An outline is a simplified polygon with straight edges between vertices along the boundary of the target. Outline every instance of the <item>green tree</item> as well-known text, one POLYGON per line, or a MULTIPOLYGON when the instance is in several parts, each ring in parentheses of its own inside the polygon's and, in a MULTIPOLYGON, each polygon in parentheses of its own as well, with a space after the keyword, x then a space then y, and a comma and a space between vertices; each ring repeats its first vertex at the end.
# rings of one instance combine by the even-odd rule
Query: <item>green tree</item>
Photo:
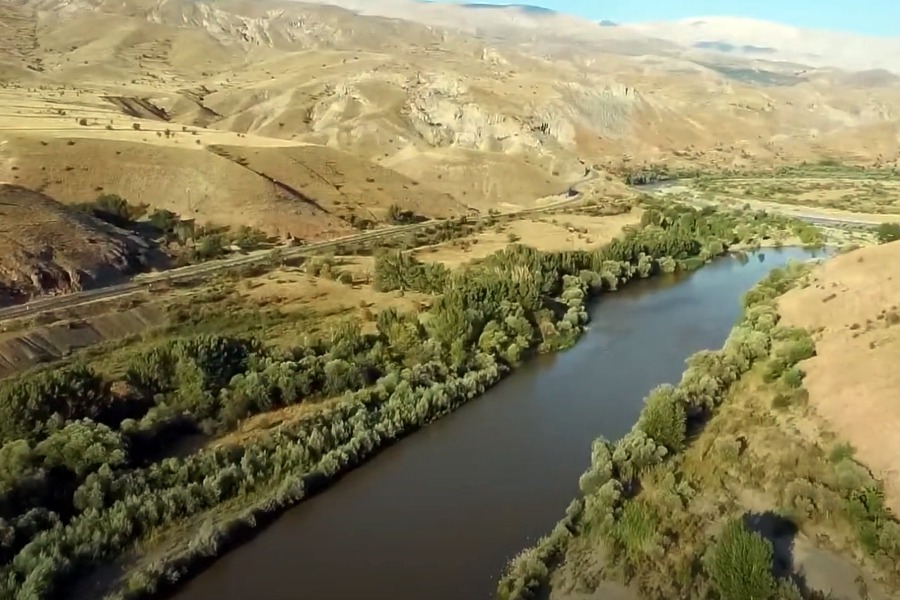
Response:
POLYGON ((201 260, 210 260, 222 256, 225 252, 225 240, 221 234, 208 234, 201 239, 195 251, 197 257, 201 260))
POLYGON ((193 240, 195 236, 195 222, 191 219, 187 219, 183 220, 178 220, 173 226, 172 232, 176 238, 181 244, 185 244, 189 240, 193 240))
POLYGON ((409 210, 405 210, 396 204, 391 204, 388 209, 387 220, 392 224, 399 225, 415 223, 417 220, 415 213, 409 210))
POLYGON ((86 419, 71 423, 59 431, 52 434, 35 447, 35 453, 44 457, 45 464, 49 467, 62 466, 81 476, 101 465, 117 466, 126 462, 127 452, 121 435, 104 425, 86 419))
POLYGON ((238 228, 234 238, 234 243, 243 250, 253 250, 260 247, 268 241, 265 233, 257 229, 252 228, 246 225, 243 225, 238 228))
POLYGON ((736 519, 729 522, 720 536, 704 557, 705 566, 722 600, 769 600, 773 597, 776 587, 776 581, 772 574, 773 547, 770 542, 757 533, 748 530, 741 519, 736 519))
POLYGON ((678 451, 683 447, 686 434, 686 414, 682 399, 678 395, 677 391, 672 385, 662 385, 650 392, 645 401, 645 406, 641 413, 639 427, 651 438, 671 451, 678 451))
POLYGON ((286 257, 285 259, 284 251, 280 248, 275 248, 268 253, 268 264, 273 267, 283 267, 285 263, 286 257))
POLYGON ((118 218, 125 221, 129 221, 133 219, 131 208, 126 200, 117 194, 103 194, 94 201, 95 212, 105 213, 107 215, 118 218))
POLYGON ((900 223, 881 223, 876 230, 877 239, 881 243, 887 243, 900 240, 900 223))
POLYGON ((179 218, 177 214, 171 211, 163 209, 158 209, 149 215, 149 220, 152 225, 161 231, 164 235, 168 236, 174 232, 176 224, 179 222, 179 218))

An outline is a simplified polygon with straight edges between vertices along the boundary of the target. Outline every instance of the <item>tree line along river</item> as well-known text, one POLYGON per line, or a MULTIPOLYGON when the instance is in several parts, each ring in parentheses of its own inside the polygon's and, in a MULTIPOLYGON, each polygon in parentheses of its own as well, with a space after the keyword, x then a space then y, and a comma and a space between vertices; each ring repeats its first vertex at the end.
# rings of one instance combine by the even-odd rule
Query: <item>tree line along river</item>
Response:
POLYGON ((591 306, 591 327, 573 349, 530 362, 480 398, 387 450, 340 480, 327 491, 290 510, 252 540, 219 560, 176 593, 177 600, 489 600, 507 561, 553 527, 577 492, 578 479, 589 463, 591 441, 600 436, 616 440, 629 430, 637 419, 645 395, 658 384, 679 380, 686 358, 698 350, 721 347, 740 313, 740 296, 773 269, 793 260, 813 259, 814 253, 794 247, 719 259, 694 273, 637 281, 591 306))

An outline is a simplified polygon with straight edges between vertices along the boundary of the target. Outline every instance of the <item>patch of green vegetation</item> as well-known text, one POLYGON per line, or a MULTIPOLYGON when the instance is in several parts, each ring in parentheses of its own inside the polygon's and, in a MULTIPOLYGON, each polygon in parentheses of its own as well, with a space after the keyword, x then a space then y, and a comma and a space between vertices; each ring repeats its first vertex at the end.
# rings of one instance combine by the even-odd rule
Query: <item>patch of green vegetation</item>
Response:
POLYGON ((900 240, 900 223, 884 223, 879 225, 876 231, 876 235, 879 243, 888 243, 900 240))
MULTIPOLYGON (((598 250, 546 253, 517 244, 451 274, 390 252, 379 257, 374 278, 385 286, 442 291, 427 311, 402 313, 390 308, 375 315, 375 332, 365 334, 353 319, 287 348, 267 344, 268 325, 260 337, 226 333, 248 317, 243 313, 204 312, 202 302, 175 321, 179 336, 160 337, 120 356, 118 368, 100 373, 91 365, 78 364, 26 374, 0 383, 0 529, 0 596, 25 600, 59 597, 72 581, 176 531, 185 532, 176 550, 126 568, 127 574, 106 590, 109 598, 137 598, 157 594, 230 544, 240 530, 303 499, 332 478, 366 460, 385 445, 433 421, 480 394, 531 355, 567 347, 576 341, 587 323, 586 301, 634 279, 681 267, 692 259, 709 260, 740 240, 736 230, 746 225, 741 215, 657 203, 648 222, 598 250), (302 419, 286 421, 278 427, 185 454, 172 452, 181 443, 199 436, 229 435, 256 415, 306 404, 313 407, 327 399, 332 400, 302 419)), ((595 463, 584 485, 599 486, 583 509, 595 519, 605 495, 616 496, 609 506, 622 507, 644 467, 662 461, 670 450, 640 429, 617 446, 597 445, 596 455, 609 454, 609 463, 595 463)), ((710 388, 705 362, 680 389, 677 399, 661 399, 644 424, 676 449, 683 443, 686 422, 699 408, 715 406, 720 388, 710 388)), ((660 544, 646 533, 658 517, 629 508, 614 537, 635 557, 660 544)), ((767 338, 749 332, 728 355, 747 361, 765 351, 767 338)), ((565 539, 566 526, 559 527, 542 549, 565 539)), ((575 503, 568 518, 575 523, 583 507, 575 503)), ((768 226, 767 222, 754 222, 751 232, 768 226)), ((536 553, 535 565, 544 564, 544 554, 536 553)), ((753 314, 754 326, 767 317, 753 314)), ((272 320, 288 318, 273 310, 272 320)))
POLYGON ((891 181, 880 182, 856 177, 848 178, 800 178, 774 177, 754 179, 726 178, 697 180, 694 184, 696 191, 716 197, 739 198, 799 206, 834 209, 855 213, 892 214, 900 212, 900 189, 891 181))
POLYGON ((628 185, 640 186, 680 179, 685 179, 697 177, 701 175, 701 171, 695 170, 674 169, 664 164, 650 165, 635 167, 624 167, 619 170, 619 174, 628 185))
POLYGON ((773 188, 773 193, 780 188, 785 194, 792 189, 784 184, 794 183, 800 180, 832 187, 840 180, 856 181, 862 184, 876 185, 889 183, 900 174, 900 168, 878 164, 861 164, 848 162, 838 158, 823 158, 814 162, 805 161, 795 164, 760 169, 754 168, 729 167, 712 169, 706 168, 674 168, 664 164, 655 164, 640 166, 625 165, 618 169, 618 174, 629 184, 638 186, 676 180, 692 183, 698 190, 715 189, 736 184, 750 184, 773 188))
POLYGON ((792 86, 803 82, 806 79, 792 74, 781 73, 759 69, 735 67, 711 63, 703 63, 703 65, 731 79, 752 85, 769 86, 792 86))
POLYGON ((117 194, 102 194, 92 202, 75 205, 75 208, 119 227, 131 227, 139 219, 147 214, 148 204, 133 205, 117 194))
POLYGON ((896 176, 900 171, 894 167, 850 163, 836 158, 823 158, 815 162, 804 161, 798 164, 781 166, 763 170, 757 169, 726 169, 713 173, 704 173, 699 179, 705 181, 714 181, 721 178, 770 179, 775 178, 793 179, 811 177, 842 179, 858 178, 863 179, 889 179, 896 176))
POLYGON ((772 574, 773 554, 772 544, 758 533, 748 530, 742 520, 734 519, 727 524, 721 534, 705 556, 705 566, 714 587, 722 600, 769 600, 774 596, 776 589, 776 581, 772 574))
POLYGON ((451 275, 450 270, 441 263, 424 263, 409 254, 405 254, 400 251, 384 251, 376 255, 375 268, 376 276, 374 282, 375 289, 384 292, 398 290, 418 291, 431 294, 440 292, 446 287, 451 275))
POLYGON ((210 260, 227 255, 231 246, 247 251, 272 246, 272 240, 262 231, 245 225, 234 229, 212 225, 198 226, 190 219, 184 219, 174 212, 164 209, 157 209, 148 213, 149 204, 133 205, 117 194, 103 194, 93 201, 75 206, 80 210, 118 227, 129 229, 151 241, 168 245, 176 244, 180 247, 177 253, 183 262, 187 263, 210 260))
POLYGON ((401 209, 396 203, 389 206, 387 219, 390 224, 397 225, 411 224, 427 220, 426 218, 415 214, 411 211, 401 209))

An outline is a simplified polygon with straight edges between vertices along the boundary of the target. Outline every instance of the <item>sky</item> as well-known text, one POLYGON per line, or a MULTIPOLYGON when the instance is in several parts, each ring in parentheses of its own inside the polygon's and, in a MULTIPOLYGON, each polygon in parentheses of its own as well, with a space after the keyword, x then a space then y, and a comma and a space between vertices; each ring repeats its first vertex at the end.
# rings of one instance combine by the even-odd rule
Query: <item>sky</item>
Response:
POLYGON ((871 35, 900 36, 900 0, 455 0, 461 1, 497 4, 531 4, 577 15, 594 20, 608 19, 617 22, 631 22, 669 20, 700 16, 740 16, 780 22, 800 27, 852 32, 871 35))

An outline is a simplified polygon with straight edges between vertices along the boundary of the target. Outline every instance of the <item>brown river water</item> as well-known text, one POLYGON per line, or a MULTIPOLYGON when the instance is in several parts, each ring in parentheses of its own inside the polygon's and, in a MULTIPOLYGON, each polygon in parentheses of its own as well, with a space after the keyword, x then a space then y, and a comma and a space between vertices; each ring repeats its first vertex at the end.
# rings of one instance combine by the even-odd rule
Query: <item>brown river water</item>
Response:
POLYGON ((699 350, 720 348, 740 313, 739 297, 773 268, 815 256, 805 250, 790 248, 750 254, 746 259, 722 258, 692 274, 631 283, 617 293, 607 294, 591 307, 591 327, 572 350, 531 361, 489 392, 436 423, 389 448, 321 493, 287 512, 256 537, 223 557, 176 593, 176 600, 490 600, 507 561, 553 527, 577 492, 577 480, 588 465, 591 441, 601 435, 613 440, 627 432, 636 421, 645 395, 657 384, 679 381, 687 357, 699 350))

